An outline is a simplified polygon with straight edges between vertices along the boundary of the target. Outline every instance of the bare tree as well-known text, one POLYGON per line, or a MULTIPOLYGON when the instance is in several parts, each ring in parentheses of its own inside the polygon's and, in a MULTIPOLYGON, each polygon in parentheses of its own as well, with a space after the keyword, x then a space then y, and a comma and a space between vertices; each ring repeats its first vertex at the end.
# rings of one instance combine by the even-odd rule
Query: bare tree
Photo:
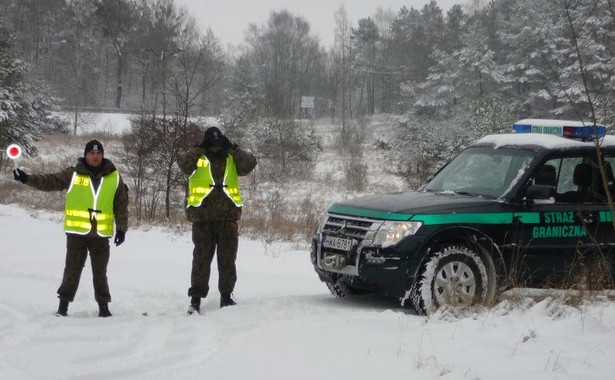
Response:
POLYGON ((356 67, 361 67, 364 76, 363 83, 361 87, 360 104, 363 102, 363 91, 367 83, 368 103, 367 110, 369 114, 374 114, 375 110, 375 99, 374 76, 375 68, 376 44, 380 37, 378 27, 371 17, 359 20, 358 27, 352 29, 352 36, 354 40, 360 48, 361 53, 363 53, 362 59, 356 63, 356 67))
POLYGON ((81 113, 82 100, 85 96, 88 89, 84 84, 91 68, 91 42, 93 39, 91 28, 87 27, 91 21, 92 9, 92 5, 90 1, 86 0, 75 0, 70 3, 70 29, 64 44, 65 56, 69 69, 72 92, 70 95, 73 107, 73 132, 76 136, 80 111, 81 113))
POLYGON ((155 207, 148 207, 148 199, 156 199, 153 195, 159 187, 156 182, 151 163, 152 163, 154 153, 161 142, 151 132, 153 122, 143 114, 139 118, 132 121, 130 132, 123 136, 123 141, 124 149, 120 154, 120 161, 123 168, 127 173, 132 182, 131 190, 135 197, 134 201, 131 202, 135 209, 136 219, 140 221, 147 217, 152 218, 155 216, 155 207), (146 212, 149 208, 150 213, 146 212))
POLYGON ((312 90, 311 85, 315 77, 321 74, 322 62, 324 55, 321 51, 317 38, 310 34, 310 24, 303 18, 294 16, 284 9, 280 12, 272 12, 266 26, 261 28, 251 24, 247 41, 249 48, 247 52, 253 66, 260 69, 265 96, 266 115, 280 118, 297 114, 299 110, 300 98, 306 92, 312 90))
POLYGON ((96 9, 94 15, 98 21, 103 36, 109 40, 113 46, 117 58, 115 75, 116 83, 116 87, 115 108, 120 108, 121 104, 123 88, 123 73, 125 62, 125 50, 131 36, 131 32, 134 28, 135 18, 133 15, 135 11, 135 5, 133 0, 96 0, 95 5, 96 9))
POLYGON ((131 132, 125 135, 123 139, 125 150, 122 156, 122 163, 127 169, 133 182, 135 197, 135 205, 138 219, 146 217, 153 218, 157 216, 156 211, 160 207, 159 200, 164 199, 164 217, 169 220, 173 203, 180 204, 183 200, 183 192, 177 196, 173 198, 173 190, 182 187, 184 177, 175 164, 180 153, 203 135, 202 128, 192 123, 185 125, 181 119, 177 118, 170 120, 151 119, 142 115, 138 120, 133 120, 131 132))
POLYGON ((343 3, 338 10, 334 14, 336 26, 335 31, 334 53, 336 63, 341 67, 341 92, 340 96, 341 100, 342 130, 345 130, 346 124, 346 112, 352 119, 352 110, 350 84, 351 82, 351 42, 350 38, 351 32, 350 22, 348 18, 346 10, 343 3))
POLYGON ((192 109, 198 98, 203 96, 210 89, 223 79, 225 72, 225 60, 219 42, 210 29, 204 37, 199 36, 196 29, 185 28, 179 47, 180 51, 178 55, 176 69, 169 79, 169 88, 175 99, 178 114, 183 120, 184 125, 186 125, 192 109))

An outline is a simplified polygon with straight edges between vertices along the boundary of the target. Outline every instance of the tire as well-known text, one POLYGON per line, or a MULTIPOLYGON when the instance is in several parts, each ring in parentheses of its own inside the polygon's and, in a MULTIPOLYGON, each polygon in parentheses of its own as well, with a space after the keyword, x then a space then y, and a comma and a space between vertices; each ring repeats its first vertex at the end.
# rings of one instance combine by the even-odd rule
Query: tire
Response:
POLYGON ((368 294, 369 291, 349 286, 345 281, 343 281, 339 278, 335 281, 326 281, 325 283, 332 294, 337 297, 341 298, 349 296, 354 296, 368 294))
POLYGON ((420 315, 430 314, 442 306, 447 306, 464 308, 477 304, 489 303, 495 299, 496 287, 496 281, 495 268, 490 257, 484 258, 473 250, 460 246, 446 246, 430 256, 421 275, 412 287, 411 292, 411 298, 414 307, 420 315))
POLYGON ((340 281, 335 281, 337 282, 325 282, 326 285, 332 294, 337 297, 342 298, 349 296, 354 294, 353 293, 352 291, 344 282, 340 281))

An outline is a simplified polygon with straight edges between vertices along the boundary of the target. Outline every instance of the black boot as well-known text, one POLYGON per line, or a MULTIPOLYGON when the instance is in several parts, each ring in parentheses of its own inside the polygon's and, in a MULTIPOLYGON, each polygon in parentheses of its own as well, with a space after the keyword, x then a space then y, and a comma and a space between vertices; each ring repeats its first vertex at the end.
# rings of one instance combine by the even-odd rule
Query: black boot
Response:
POLYGON ((190 316, 191 315, 196 312, 198 314, 200 314, 200 309, 201 299, 200 297, 196 297, 192 296, 191 299, 190 305, 187 312, 190 316))
POLYGON ((220 303, 220 307, 223 308, 223 307, 236 305, 236 302, 231 298, 231 294, 229 293, 222 293, 221 296, 220 303))
POLYGON ((99 303, 99 312, 98 317, 104 317, 102 318, 111 317, 112 315, 108 308, 108 304, 106 303, 99 303))
POLYGON ((56 316, 60 317, 61 316, 66 317, 67 315, 67 311, 69 303, 68 301, 60 299, 59 305, 58 309, 56 313, 56 316))

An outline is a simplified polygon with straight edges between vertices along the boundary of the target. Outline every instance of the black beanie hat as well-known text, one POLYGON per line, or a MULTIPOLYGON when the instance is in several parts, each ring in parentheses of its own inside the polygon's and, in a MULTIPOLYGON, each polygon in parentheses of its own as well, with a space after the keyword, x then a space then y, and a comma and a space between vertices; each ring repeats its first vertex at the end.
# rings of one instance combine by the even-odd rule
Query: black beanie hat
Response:
POLYGON ((223 135, 219 128, 218 128, 214 126, 207 129, 204 134, 203 144, 207 147, 210 146, 222 146, 224 145, 224 141, 222 137, 223 135))
POLYGON ((104 149, 102 144, 97 140, 90 140, 86 145, 84 151, 84 156, 90 151, 100 151, 103 155, 104 153, 104 149))

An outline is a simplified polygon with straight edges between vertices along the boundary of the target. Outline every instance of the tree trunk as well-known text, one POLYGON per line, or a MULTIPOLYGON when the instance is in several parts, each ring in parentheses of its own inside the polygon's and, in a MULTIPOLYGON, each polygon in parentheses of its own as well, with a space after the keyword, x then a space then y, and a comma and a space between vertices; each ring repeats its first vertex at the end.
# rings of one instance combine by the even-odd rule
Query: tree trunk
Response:
POLYGON ((120 110, 121 104, 123 84, 122 72, 123 60, 122 53, 116 41, 116 49, 118 57, 117 62, 116 79, 117 87, 116 91, 115 108, 120 110))
POLYGON ((170 199, 172 172, 172 168, 173 162, 171 162, 169 166, 167 168, 166 187, 165 194, 165 215, 167 220, 169 220, 170 216, 170 199))

